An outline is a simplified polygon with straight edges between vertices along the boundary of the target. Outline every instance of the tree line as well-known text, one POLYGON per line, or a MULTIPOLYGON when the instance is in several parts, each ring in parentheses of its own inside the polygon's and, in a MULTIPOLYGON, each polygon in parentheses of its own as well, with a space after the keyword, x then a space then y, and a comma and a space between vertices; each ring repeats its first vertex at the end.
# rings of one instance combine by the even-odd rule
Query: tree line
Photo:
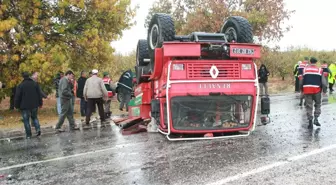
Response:
MULTIPOLYGON (((120 66, 115 59, 114 50, 111 46, 110 43, 121 38, 123 30, 128 29, 135 24, 133 20, 137 7, 131 7, 131 0, 51 0, 0 0, 0 81, 5 82, 8 88, 14 87, 22 81, 21 74, 24 70, 31 72, 36 71, 40 73, 40 83, 45 92, 51 92, 52 88, 52 81, 58 71, 64 71, 68 69, 79 72, 82 70, 96 68, 101 69, 105 69, 109 66, 120 66)), ((0 100, 10 93, 10 88, 0 93, 0 100)))

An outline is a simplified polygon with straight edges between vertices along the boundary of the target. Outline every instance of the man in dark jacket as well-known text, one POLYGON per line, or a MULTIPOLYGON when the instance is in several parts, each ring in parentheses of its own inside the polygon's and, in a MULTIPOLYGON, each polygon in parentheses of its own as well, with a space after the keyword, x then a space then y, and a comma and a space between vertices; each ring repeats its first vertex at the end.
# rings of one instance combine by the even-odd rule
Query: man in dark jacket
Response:
POLYGON ((23 76, 24 80, 22 82, 17 88, 15 96, 15 107, 21 111, 22 116, 27 138, 30 138, 31 136, 30 118, 31 117, 38 137, 41 134, 39 121, 37 117, 37 113, 38 107, 41 107, 43 103, 42 101, 42 97, 39 85, 33 80, 30 78, 28 73, 24 71, 23 76))
POLYGON ((118 93, 121 93, 123 98, 122 97, 122 101, 120 103, 119 110, 123 111, 124 104, 126 107, 126 111, 128 111, 128 105, 130 101, 131 97, 131 95, 133 88, 133 83, 132 85, 133 78, 133 74, 131 70, 129 69, 123 73, 120 78, 118 82, 118 93))
POLYGON ((258 78, 260 91, 260 95, 264 95, 268 96, 268 87, 267 83, 268 81, 268 77, 270 74, 265 65, 263 63, 260 67, 260 69, 258 71, 258 78), (263 89, 265 89, 265 93, 264 91, 263 89))
POLYGON ((70 82, 71 84, 71 79, 75 78, 74 77, 74 73, 71 71, 67 71, 64 77, 62 78, 61 79, 59 83, 59 95, 61 102, 61 113, 59 117, 59 120, 55 128, 58 132, 65 132, 61 128, 64 123, 66 116, 69 122, 70 130, 78 130, 79 128, 75 126, 75 121, 73 115, 73 111, 71 103, 73 102, 71 100, 73 95, 70 82))
POLYGON ((78 80, 77 85, 78 83, 77 93, 76 93, 78 98, 80 98, 80 107, 81 117, 85 117, 86 115, 87 101, 86 103, 85 99, 83 95, 83 92, 86 80, 87 80, 86 73, 87 72, 83 71, 81 72, 81 76, 78 80))

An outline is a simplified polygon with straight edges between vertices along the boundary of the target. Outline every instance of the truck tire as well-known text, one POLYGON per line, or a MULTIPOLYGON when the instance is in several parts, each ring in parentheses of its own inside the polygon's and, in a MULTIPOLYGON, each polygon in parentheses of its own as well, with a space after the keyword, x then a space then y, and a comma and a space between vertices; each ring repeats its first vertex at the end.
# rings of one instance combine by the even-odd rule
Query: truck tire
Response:
POLYGON ((238 16, 230 16, 225 22, 220 32, 225 34, 228 41, 228 42, 232 42, 233 40, 238 43, 253 43, 253 36, 252 27, 251 25, 246 18, 238 16))
POLYGON ((149 78, 148 77, 144 77, 143 75, 147 75, 150 74, 150 67, 149 65, 147 66, 137 66, 135 67, 136 77, 136 83, 139 84, 143 82, 149 82, 149 78))
POLYGON ((153 72, 154 66, 155 52, 155 48, 161 48, 163 44, 163 42, 167 41, 171 41, 175 40, 175 31, 174 22, 171 16, 167 14, 159 13, 156 14, 155 13, 151 19, 151 20, 149 25, 147 38, 148 44, 148 48, 150 60, 150 67, 152 72, 153 72))
POLYGON ((136 55, 136 66, 144 66, 148 65, 148 62, 145 61, 145 59, 149 59, 148 47, 148 43, 147 40, 143 39, 140 39, 138 42, 137 46, 136 55))

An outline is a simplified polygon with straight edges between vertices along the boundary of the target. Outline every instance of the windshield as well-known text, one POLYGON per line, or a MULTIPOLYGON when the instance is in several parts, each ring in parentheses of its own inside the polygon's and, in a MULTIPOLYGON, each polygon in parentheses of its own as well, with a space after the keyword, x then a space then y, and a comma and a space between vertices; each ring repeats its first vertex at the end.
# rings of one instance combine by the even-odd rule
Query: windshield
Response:
POLYGON ((171 98, 171 103, 172 117, 173 127, 178 130, 209 130, 218 129, 239 128, 248 127, 251 119, 252 103, 252 96, 246 95, 223 95, 219 96, 180 96, 171 98))

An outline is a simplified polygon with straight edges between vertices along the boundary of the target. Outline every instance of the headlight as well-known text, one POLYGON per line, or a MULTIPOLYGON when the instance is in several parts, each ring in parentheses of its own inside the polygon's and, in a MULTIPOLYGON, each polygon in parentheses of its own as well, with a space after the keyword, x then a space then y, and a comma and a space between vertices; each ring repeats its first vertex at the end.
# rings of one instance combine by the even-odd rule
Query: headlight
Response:
POLYGON ((242 64, 242 70, 251 70, 252 69, 252 65, 250 64, 242 64))

